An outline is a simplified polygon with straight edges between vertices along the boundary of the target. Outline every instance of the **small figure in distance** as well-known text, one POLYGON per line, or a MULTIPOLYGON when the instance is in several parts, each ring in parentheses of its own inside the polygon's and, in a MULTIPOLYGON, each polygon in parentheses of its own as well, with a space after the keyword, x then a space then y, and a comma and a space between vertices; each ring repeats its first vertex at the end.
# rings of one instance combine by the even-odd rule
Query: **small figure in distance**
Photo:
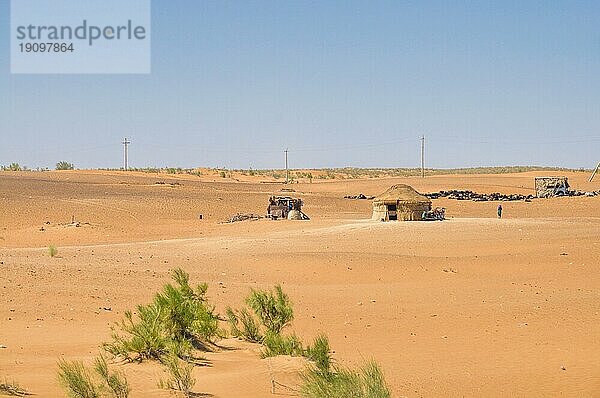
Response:
POLYGON ((501 204, 499 204, 497 210, 498 219, 501 219, 502 217, 502 213, 503 209, 501 204))

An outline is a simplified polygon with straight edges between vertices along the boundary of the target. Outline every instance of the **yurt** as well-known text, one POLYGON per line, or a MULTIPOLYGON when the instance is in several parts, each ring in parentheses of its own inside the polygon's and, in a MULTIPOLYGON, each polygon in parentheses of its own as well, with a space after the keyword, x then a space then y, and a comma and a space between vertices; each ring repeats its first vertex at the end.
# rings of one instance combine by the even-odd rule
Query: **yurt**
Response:
POLYGON ((431 210, 431 200, 420 194, 410 186, 403 184, 399 184, 391 187, 373 200, 373 214, 372 219, 379 221, 390 221, 394 220, 407 221, 417 221, 422 220, 422 212, 431 210))

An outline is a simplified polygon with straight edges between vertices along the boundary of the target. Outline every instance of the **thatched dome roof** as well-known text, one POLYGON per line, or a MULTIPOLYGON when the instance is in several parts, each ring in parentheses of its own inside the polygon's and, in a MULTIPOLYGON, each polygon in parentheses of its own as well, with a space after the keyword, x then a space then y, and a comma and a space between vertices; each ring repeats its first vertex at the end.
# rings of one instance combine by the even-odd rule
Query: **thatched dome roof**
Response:
POLYGON ((432 200, 420 194, 410 186, 403 184, 398 184, 392 186, 382 194, 376 197, 373 202, 375 204, 394 204, 398 202, 409 204, 430 204, 432 200))

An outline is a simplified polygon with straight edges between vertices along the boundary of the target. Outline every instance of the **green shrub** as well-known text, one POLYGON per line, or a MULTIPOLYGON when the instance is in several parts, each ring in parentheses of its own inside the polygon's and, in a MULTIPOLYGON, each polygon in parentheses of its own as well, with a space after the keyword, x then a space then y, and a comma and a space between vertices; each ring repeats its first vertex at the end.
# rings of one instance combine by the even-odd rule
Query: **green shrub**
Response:
POLYGON ((205 297, 208 288, 206 284, 198 285, 194 290, 189 284, 189 275, 180 269, 172 271, 172 277, 177 286, 167 284, 163 287, 163 291, 157 294, 151 304, 138 306, 138 319, 134 320, 131 311, 125 312, 125 318, 117 326, 121 333, 113 329, 112 342, 104 344, 105 350, 115 356, 119 356, 129 360, 159 359, 167 353, 173 353, 182 358, 189 358, 192 348, 205 348, 206 343, 212 343, 216 337, 222 335, 218 323, 218 317, 214 312, 214 308, 209 305, 205 297))
POLYGON ((293 319, 293 308, 288 296, 282 290, 281 285, 276 285, 275 292, 256 290, 252 289, 250 295, 246 301, 248 305, 258 317, 269 333, 279 334, 283 328, 289 324, 293 319))
POLYGON ((237 312, 230 308, 227 309, 227 318, 233 336, 242 338, 247 341, 264 344, 265 348, 262 353, 263 358, 279 355, 290 355, 299 356, 304 354, 301 341, 295 335, 283 336, 280 332, 293 320, 293 308, 288 296, 282 290, 281 286, 277 285, 273 291, 258 290, 252 289, 250 294, 245 301, 255 315, 252 315, 245 307, 237 312))
POLYGON ((391 394, 385 380, 383 372, 376 362, 372 361, 364 366, 361 370, 360 376, 365 393, 365 397, 382 398, 389 398, 391 394))
POLYGON ((115 398, 127 398, 131 390, 127 380, 122 373, 115 372, 111 373, 108 368, 108 366, 105 358, 102 355, 95 359, 95 371, 101 378, 104 384, 104 389, 108 390, 111 396, 115 398))
POLYGON ((257 343, 261 343, 263 338, 260 332, 260 328, 254 317, 244 308, 239 311, 239 316, 232 308, 227 308, 226 315, 227 313, 227 319, 230 325, 231 334, 235 337, 242 338, 247 341, 257 343), (241 322, 241 329, 238 327, 241 322))
POLYGON ((246 339, 242 330, 239 329, 239 325, 240 321, 239 317, 236 313, 231 307, 227 307, 226 311, 227 321, 230 327, 230 333, 232 337, 242 338, 246 339))
POLYGON ((309 398, 389 398, 391 394, 385 382, 383 373, 379 367, 375 362, 370 362, 357 371, 343 368, 335 368, 329 372, 323 372, 316 366, 312 367, 301 375, 303 383, 300 390, 302 397, 309 398))
POLYGON ((99 398, 101 397, 99 389, 94 383, 92 376, 88 370, 81 361, 68 362, 64 360, 59 360, 59 372, 58 376, 61 384, 65 389, 69 397, 78 398, 99 398))
POLYGON ((193 395, 192 389, 196 382, 192 373, 193 369, 193 365, 181 360, 176 355, 170 355, 165 359, 164 363, 167 369, 169 376, 166 380, 162 380, 158 383, 160 388, 175 390, 182 392, 185 397, 192 397, 193 395))
POLYGON ((169 340, 166 335, 161 320, 161 312, 159 308, 153 304, 145 306, 141 305, 137 307, 139 320, 134 321, 131 311, 125 311, 125 318, 116 326, 128 336, 123 336, 115 331, 113 326, 112 342, 103 344, 103 348, 114 356, 120 356, 127 360, 159 359, 168 352, 169 340))
POLYGON ((53 245, 50 245, 48 248, 48 253, 51 258, 56 257, 58 253, 58 249, 53 245))
POLYGON ((59 380, 69 397, 78 398, 98 398, 102 397, 121 398, 127 398, 130 392, 130 388, 126 379, 123 374, 116 372, 110 372, 105 357, 101 356, 95 359, 95 363, 94 370, 100 380, 97 384, 91 371, 80 361, 69 362, 64 360, 59 360, 59 380))
POLYGON ((155 296, 154 304, 161 309, 161 319, 166 332, 171 339, 177 341, 187 340, 196 346, 202 345, 206 342, 213 342, 220 334, 217 316, 214 312, 214 308, 209 306, 205 297, 208 288, 207 284, 198 285, 194 291, 189 284, 189 275, 181 269, 177 269, 172 272, 172 277, 178 286, 168 284, 163 287, 163 291, 155 296))
POLYGON ((293 334, 288 336, 284 336, 278 333, 267 332, 263 340, 263 344, 265 347, 261 354, 263 358, 271 357, 280 355, 303 356, 304 352, 301 342, 297 336, 293 334))
POLYGON ((306 357, 314 362, 317 369, 323 372, 329 373, 331 370, 332 360, 330 347, 328 339, 326 335, 319 335, 313 342, 312 346, 308 346, 304 353, 306 357))
MULTIPOLYGON (((192 351, 194 347, 192 342, 183 338, 182 340, 172 340, 168 341, 167 346, 167 353, 170 355, 174 355, 182 359, 186 360, 190 360, 194 359, 192 355, 192 351)), ((158 358, 161 360, 162 362, 162 358, 158 358)))
POLYGON ((71 163, 65 161, 61 161, 56 164, 56 170, 72 170, 74 169, 74 165, 71 163))

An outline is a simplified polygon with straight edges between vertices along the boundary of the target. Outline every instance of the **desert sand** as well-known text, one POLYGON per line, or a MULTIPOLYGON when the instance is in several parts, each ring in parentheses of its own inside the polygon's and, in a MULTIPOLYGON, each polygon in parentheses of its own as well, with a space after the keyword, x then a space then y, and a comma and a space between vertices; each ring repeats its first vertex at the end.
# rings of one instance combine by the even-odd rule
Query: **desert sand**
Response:
MULTIPOLYGON (((192 176, 92 171, 0 173, 0 346, 0 379, 14 380, 38 397, 64 396, 56 376, 58 358, 92 361, 101 343, 110 339, 110 326, 138 303, 147 303, 169 278, 169 271, 180 266, 191 274, 192 282, 209 282, 209 297, 221 312, 229 305, 240 306, 250 288, 281 284, 294 303, 295 319, 291 327, 306 343, 322 331, 329 336, 336 361, 352 367, 372 358, 381 364, 394 397, 541 396, 600 397, 600 197, 568 197, 504 203, 504 219, 496 219, 496 202, 434 200, 434 206, 446 206, 449 219, 443 222, 372 222, 370 201, 342 199, 344 195, 376 195, 395 183, 408 183, 422 193, 448 189, 470 189, 478 192, 533 193, 533 176, 556 173, 534 173, 313 181, 289 185, 304 202, 310 221, 251 221, 227 224, 222 222, 238 212, 264 214, 269 196, 285 186, 251 177, 241 181, 192 176), (49 244, 58 247, 58 255, 52 259, 46 251, 49 244)), ((271 379, 297 389, 299 371, 306 365, 303 359, 284 357, 260 360, 260 347, 230 339, 219 342, 223 349, 206 355, 207 365, 195 368, 196 392, 217 397, 271 397, 271 379)), ((165 375, 160 365, 146 363, 121 365, 132 385, 134 397, 168 397, 170 392, 159 389, 156 382, 165 375)), ((600 190, 600 182, 587 183, 587 173, 566 173, 574 189, 600 190)), ((294 390, 279 389, 279 395, 294 394, 294 390)))

